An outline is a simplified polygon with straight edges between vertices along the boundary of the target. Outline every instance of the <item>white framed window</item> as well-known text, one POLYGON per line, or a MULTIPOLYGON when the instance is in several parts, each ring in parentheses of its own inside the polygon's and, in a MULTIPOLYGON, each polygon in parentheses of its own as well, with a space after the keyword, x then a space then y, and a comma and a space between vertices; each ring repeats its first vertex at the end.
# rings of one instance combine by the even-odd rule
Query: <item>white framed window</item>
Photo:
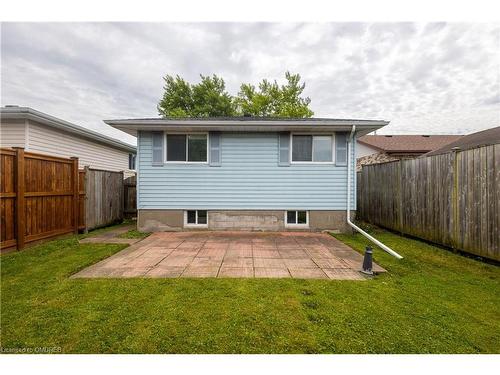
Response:
POLYGON ((165 133, 166 140, 165 155, 165 161, 168 163, 208 163, 208 133, 203 133, 181 134, 179 133, 165 133))
POLYGON ((333 164, 335 161, 335 139, 333 134, 322 135, 306 134, 291 134, 291 138, 290 159, 292 163, 315 163, 322 164, 320 163, 333 164))
POLYGON ((285 212, 285 227, 304 228, 308 228, 309 226, 309 212, 305 210, 289 210, 285 212))
POLYGON ((187 210, 185 211, 184 212, 184 225, 187 227, 208 227, 208 214, 207 210, 187 210))

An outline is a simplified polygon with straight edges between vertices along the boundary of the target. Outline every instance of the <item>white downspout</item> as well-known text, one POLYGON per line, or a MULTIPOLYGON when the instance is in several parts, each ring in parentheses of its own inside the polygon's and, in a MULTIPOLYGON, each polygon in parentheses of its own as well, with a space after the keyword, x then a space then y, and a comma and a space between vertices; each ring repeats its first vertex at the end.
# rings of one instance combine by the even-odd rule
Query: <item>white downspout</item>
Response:
POLYGON ((347 164, 347 223, 353 228, 385 251, 398 259, 403 259, 403 257, 384 244, 373 237, 351 222, 350 216, 351 196, 351 171, 352 167, 351 158, 351 149, 356 127, 357 126, 353 125, 351 131, 348 142, 348 146, 347 153, 348 151, 347 164))

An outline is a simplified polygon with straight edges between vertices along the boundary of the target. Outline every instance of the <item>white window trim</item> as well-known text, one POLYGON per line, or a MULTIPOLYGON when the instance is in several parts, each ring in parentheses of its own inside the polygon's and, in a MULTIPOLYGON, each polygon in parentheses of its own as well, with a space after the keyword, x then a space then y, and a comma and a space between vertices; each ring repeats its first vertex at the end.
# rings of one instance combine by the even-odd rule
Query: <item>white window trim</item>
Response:
POLYGON ((288 228, 302 228, 306 229, 309 228, 309 211, 307 210, 303 210, 300 209, 296 210, 286 210, 284 213, 284 219, 285 227, 288 228), (296 212, 296 216, 298 211, 305 211, 306 213, 306 224, 292 224, 294 223, 289 224, 287 220, 287 214, 289 211, 293 211, 296 212))
POLYGON ((203 228, 208 228, 208 221, 209 219, 208 210, 202 210, 207 212, 207 223, 205 224, 198 224, 198 209, 187 209, 189 210, 184 210, 184 227, 203 228), (196 224, 188 223, 187 220, 187 212, 190 211, 195 211, 196 213, 196 224))
POLYGON ((164 132, 165 151, 164 156, 164 162, 167 164, 209 164, 209 133, 207 132, 164 132), (186 135, 186 160, 188 157, 188 135, 206 135, 206 141, 207 145, 206 152, 206 161, 202 161, 198 162, 194 161, 167 161, 167 140, 168 134, 177 135, 186 135))
MULTIPOLYGON (((336 140, 335 139, 335 133, 329 133, 325 134, 317 133, 294 133, 290 132, 290 145, 289 154, 290 164, 304 164, 308 165, 313 164, 320 164, 331 165, 336 163, 335 158, 336 152, 335 154, 336 149, 335 144, 336 140), (332 140, 332 161, 323 162, 311 161, 293 161, 293 135, 299 135, 320 136, 330 136, 332 140)), ((314 155, 314 139, 312 145, 312 158, 314 155)))

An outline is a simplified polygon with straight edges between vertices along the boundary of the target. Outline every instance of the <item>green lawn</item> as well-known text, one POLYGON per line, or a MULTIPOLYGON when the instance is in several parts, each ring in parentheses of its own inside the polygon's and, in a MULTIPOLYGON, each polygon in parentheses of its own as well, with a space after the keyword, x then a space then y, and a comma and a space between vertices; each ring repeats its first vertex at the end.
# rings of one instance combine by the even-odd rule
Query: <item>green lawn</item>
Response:
POLYGON ((119 237, 117 238, 134 239, 142 239, 147 237, 152 233, 146 232, 141 232, 137 230, 130 230, 116 237, 119 237))
MULTIPOLYGON (((122 249, 122 245, 79 245, 75 237, 51 242, 1 257, 1 343, 3 348, 42 347, 61 347, 63 353, 381 353, 500 353, 500 269, 426 244, 378 230, 375 235, 406 257, 401 262, 375 249, 375 259, 390 272, 365 282, 348 281, 237 279, 104 279, 98 280, 68 279, 69 275, 122 249)), ((358 249, 363 249, 367 242, 359 235, 338 235, 339 239, 358 249)))

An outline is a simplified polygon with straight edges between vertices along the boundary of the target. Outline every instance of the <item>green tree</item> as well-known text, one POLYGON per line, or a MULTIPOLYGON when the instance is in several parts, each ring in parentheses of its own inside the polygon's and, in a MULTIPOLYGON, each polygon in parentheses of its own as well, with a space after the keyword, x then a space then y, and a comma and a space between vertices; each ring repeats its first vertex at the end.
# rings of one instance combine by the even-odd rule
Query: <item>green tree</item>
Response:
POLYGON ((194 117, 204 117, 227 116, 231 116, 235 115, 235 109, 232 96, 225 91, 225 83, 223 79, 214 75, 211 77, 201 75, 201 83, 192 86, 193 114, 194 117))
POLYGON ((230 116, 235 115, 235 109, 232 96, 225 91, 225 83, 223 79, 213 75, 212 77, 200 75, 202 81, 197 84, 191 84, 179 76, 174 77, 170 75, 164 77, 165 84, 163 96, 158 105, 158 110, 160 115, 166 117, 207 117, 230 116))
POLYGON ((311 101, 309 97, 300 97, 305 88, 305 83, 300 83, 301 78, 299 74, 292 74, 286 71, 285 76, 287 83, 284 85, 279 85, 276 80, 272 83, 264 79, 258 86, 258 90, 252 84, 242 84, 235 102, 237 107, 237 111, 241 114, 248 114, 256 116, 287 117, 311 117, 314 113, 308 108, 311 101))
POLYGON ((224 80, 216 75, 210 76, 200 75, 202 81, 192 85, 178 75, 174 77, 170 75, 165 76, 164 94, 158 105, 159 115, 166 117, 217 117, 224 116, 245 115, 279 117, 311 117, 314 113, 308 108, 311 101, 309 97, 301 97, 306 84, 300 82, 301 78, 299 74, 292 74, 286 71, 285 76, 287 83, 280 86, 276 81, 272 82, 264 79, 257 88, 250 84, 242 84, 236 97, 231 96, 226 90, 224 80))

